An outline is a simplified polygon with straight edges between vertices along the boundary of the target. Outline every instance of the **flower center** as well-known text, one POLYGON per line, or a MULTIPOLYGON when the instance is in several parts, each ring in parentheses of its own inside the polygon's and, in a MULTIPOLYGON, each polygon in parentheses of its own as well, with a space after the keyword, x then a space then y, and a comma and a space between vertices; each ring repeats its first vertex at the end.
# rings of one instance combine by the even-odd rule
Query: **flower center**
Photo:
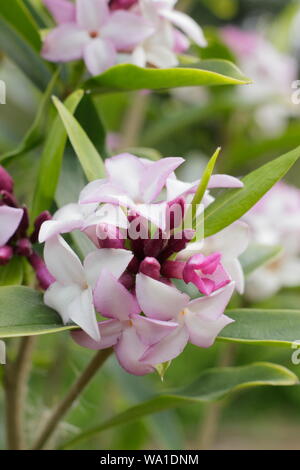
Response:
POLYGON ((99 36, 99 32, 97 31, 90 31, 89 34, 92 39, 98 38, 99 36))

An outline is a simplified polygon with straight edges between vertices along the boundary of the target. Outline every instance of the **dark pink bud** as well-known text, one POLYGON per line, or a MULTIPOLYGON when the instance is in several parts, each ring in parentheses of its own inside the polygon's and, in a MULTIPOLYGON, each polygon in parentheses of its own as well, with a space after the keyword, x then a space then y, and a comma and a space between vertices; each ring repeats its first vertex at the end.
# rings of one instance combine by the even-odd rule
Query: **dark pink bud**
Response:
POLYGON ((167 260, 163 263, 162 267, 161 272, 163 276, 169 279, 172 278, 179 279, 183 279, 183 273, 186 263, 184 262, 167 260))
POLYGON ((18 203, 15 197, 9 192, 5 190, 1 190, 0 193, 0 205, 6 205, 8 206, 17 208, 18 207, 18 203))
POLYGON ((187 229, 175 235, 172 235, 170 238, 167 246, 160 256, 160 261, 164 261, 168 259, 172 254, 177 253, 178 253, 186 248, 187 244, 191 241, 193 237, 195 232, 191 229, 187 229))
POLYGON ((150 257, 146 257, 142 262, 139 269, 141 273, 142 273, 154 279, 159 280, 160 278, 160 272, 161 266, 159 262, 154 258, 150 257))
POLYGON ((32 254, 28 259, 28 260, 35 271, 38 280, 41 288, 45 290, 49 288, 55 281, 55 278, 51 275, 42 259, 36 253, 32 253, 32 254))
POLYGON ((32 254, 32 245, 30 241, 26 238, 24 238, 19 240, 18 239, 16 246, 16 254, 27 257, 27 258, 31 256, 32 254))
POLYGON ((5 265, 10 261, 13 256, 13 248, 7 245, 5 246, 0 247, 0 264, 1 266, 5 265))
POLYGON ((161 238, 144 240, 144 255, 148 257, 152 257, 156 258, 161 252, 165 247, 168 242, 169 241, 165 239, 161 238))
POLYGON ((42 224, 47 221, 52 219, 52 218, 51 214, 47 211, 44 211, 37 217, 34 223, 34 230, 30 238, 30 239, 32 243, 36 243, 38 240, 38 238, 40 230, 42 224))
POLYGON ((166 214, 166 223, 167 229, 168 231, 172 230, 177 227, 180 226, 183 220, 185 212, 185 208, 186 204, 184 198, 181 197, 173 201, 168 204, 168 208, 166 214))
POLYGON ((0 167, 0 190, 4 190, 8 192, 8 193, 12 193, 13 191, 13 184, 14 186, 13 180, 9 173, 1 166, 0 167))
POLYGON ((19 236, 24 237, 26 236, 26 233, 29 227, 29 218, 28 211, 26 207, 23 207, 23 216, 19 226, 18 231, 19 236))
POLYGON ((117 227, 107 224, 99 224, 97 227, 97 234, 99 246, 101 248, 110 248, 119 249, 125 247, 125 241, 120 231, 117 227))
POLYGON ((115 10, 122 9, 126 10, 130 8, 135 4, 137 3, 137 0, 110 0, 109 4, 109 8, 114 11, 115 10))

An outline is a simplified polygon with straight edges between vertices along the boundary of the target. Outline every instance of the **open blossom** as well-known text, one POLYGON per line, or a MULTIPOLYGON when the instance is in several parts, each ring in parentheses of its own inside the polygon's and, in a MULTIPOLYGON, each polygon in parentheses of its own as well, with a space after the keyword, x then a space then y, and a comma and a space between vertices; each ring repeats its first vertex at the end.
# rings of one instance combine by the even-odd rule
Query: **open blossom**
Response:
MULTIPOLYGON (((232 321, 223 313, 235 288, 235 277, 241 285, 237 258, 247 245, 245 224, 234 224, 228 233, 224 229, 224 241, 209 241, 208 246, 191 242, 195 234, 194 229, 184 227, 185 214, 199 182, 187 183, 177 180, 174 171, 184 160, 180 158, 166 158, 156 162, 138 158, 130 154, 122 154, 106 160, 106 178, 88 184, 81 193, 79 202, 60 209, 53 219, 44 223, 40 231, 40 240, 45 240, 45 263, 54 280, 44 295, 46 304, 58 311, 64 322, 77 324, 82 329, 72 332, 73 339, 82 346, 94 349, 114 348, 121 366, 130 373, 142 375, 152 372, 158 364, 172 359, 182 352, 188 342, 201 347, 209 347, 223 328, 232 321), (88 237, 95 246, 82 262, 59 234, 68 233, 79 230, 88 237), (175 287, 174 281, 180 279, 184 285, 193 284, 198 290, 200 298, 192 300, 186 292, 175 287), (98 321, 97 314, 101 314, 103 321, 98 321)), ((215 175, 210 178, 209 188, 222 187, 241 187, 242 183, 238 179, 225 175, 215 175)), ((207 206, 213 199, 208 191, 203 199, 207 206)))
POLYGON ((253 84, 243 89, 237 90, 240 96, 249 103, 259 105, 256 114, 256 122, 264 129, 266 133, 275 134, 284 129, 288 117, 293 115, 295 109, 290 104, 291 86, 292 82, 297 79, 297 63, 292 57, 280 52, 261 34, 255 30, 245 31, 233 26, 223 28, 221 33, 223 38, 228 45, 235 53, 243 72, 253 80, 253 84))
POLYGON ((75 4, 68 0, 44 0, 45 4, 58 24, 46 37, 42 53, 45 59, 55 62, 66 62, 83 59, 89 71, 93 75, 100 74, 110 67, 121 62, 126 62, 141 66, 170 67, 178 64, 177 55, 187 50, 191 40, 200 46, 205 46, 206 42, 202 30, 192 18, 185 14, 174 9, 176 1, 172 0, 77 0, 75 4))
POLYGON ((253 272, 249 277, 246 284, 246 294, 249 299, 254 300, 262 300, 271 296, 284 287, 293 287, 300 286, 300 189, 281 182, 275 185, 246 215, 245 218, 250 228, 250 234, 253 241, 260 244, 270 246, 281 246, 282 250, 277 257, 253 272))

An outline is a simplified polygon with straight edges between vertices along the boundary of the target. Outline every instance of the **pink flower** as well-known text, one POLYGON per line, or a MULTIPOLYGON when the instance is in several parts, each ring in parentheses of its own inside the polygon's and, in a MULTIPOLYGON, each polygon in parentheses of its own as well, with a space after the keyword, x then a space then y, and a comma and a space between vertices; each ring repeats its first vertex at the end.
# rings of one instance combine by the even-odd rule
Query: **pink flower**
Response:
POLYGON ((53 237, 45 243, 44 256, 46 264, 48 270, 55 280, 46 292, 44 298, 45 304, 56 310, 61 316, 64 323, 73 322, 78 325, 90 336, 95 340, 99 340, 100 338, 95 312, 93 294, 97 281, 103 270, 107 270, 118 279, 125 270, 133 256, 130 251, 126 250, 103 249, 90 253, 85 259, 83 265, 76 254, 61 237, 53 237))
POLYGON ((42 54, 45 59, 55 62, 66 62, 75 60, 84 59, 87 67, 91 74, 96 75, 101 73, 116 63, 116 57, 117 51, 131 50, 137 44, 152 33, 153 29, 144 18, 134 13, 121 10, 110 12, 108 5, 108 0, 76 0, 75 13, 72 8, 67 6, 68 2, 59 0, 47 0, 46 3, 60 24, 48 34, 45 40, 42 54))
POLYGON ((72 335, 75 341, 82 346, 92 349, 103 349, 114 346, 117 357, 122 367, 128 372, 137 375, 143 375, 153 371, 153 366, 139 362, 140 357, 145 353, 149 346, 156 344, 166 337, 179 326, 176 322, 164 321, 149 318, 139 315, 141 309, 134 295, 129 292, 116 278, 107 271, 103 271, 98 281, 95 291, 95 301, 96 309, 104 316, 111 319, 98 324, 101 337, 101 341, 94 341, 88 336, 84 332, 78 331, 73 332, 72 335))
POLYGON ((23 209, 15 208, 3 205, 4 206, 0 206, 0 247, 4 246, 15 233, 19 226, 22 220, 24 211, 23 209))

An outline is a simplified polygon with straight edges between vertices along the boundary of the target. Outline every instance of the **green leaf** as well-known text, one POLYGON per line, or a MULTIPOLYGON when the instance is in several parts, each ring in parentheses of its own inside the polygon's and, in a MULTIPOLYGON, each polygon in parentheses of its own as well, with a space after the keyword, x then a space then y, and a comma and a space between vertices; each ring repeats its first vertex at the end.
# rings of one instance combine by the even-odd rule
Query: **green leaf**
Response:
POLYGON ((239 258, 245 275, 247 276, 249 275, 258 268, 264 265, 278 256, 282 251, 282 247, 277 245, 272 246, 264 245, 256 243, 252 243, 249 247, 239 258))
POLYGON ((26 8, 20 0, 15 0, 12 2, 7 2, 7 0, 0 0, 0 39, 1 49, 25 74, 38 88, 44 91, 51 78, 51 66, 44 61, 40 54, 40 47, 41 43, 38 31, 30 14, 26 8))
POLYGON ((37 146, 41 142, 43 135, 43 133, 48 116, 48 109, 51 95, 52 95, 59 73, 59 70, 57 70, 50 81, 44 94, 42 98, 34 121, 32 125, 29 129, 21 143, 13 150, 4 154, 0 158, 0 162, 6 162, 11 159, 19 156, 31 150, 37 146))
POLYGON ((206 60, 188 67, 181 67, 166 69, 141 68, 130 64, 120 64, 112 67, 102 74, 96 77, 91 78, 83 85, 85 89, 98 93, 102 93, 116 91, 129 91, 145 89, 150 89, 155 90, 172 88, 176 87, 193 86, 238 85, 252 83, 249 79, 245 77, 237 67, 229 61, 219 60, 206 60))
POLYGON ((61 102, 57 97, 53 97, 53 100, 65 127, 69 138, 76 153, 86 176, 89 181, 93 181, 102 177, 105 175, 105 168, 102 159, 94 145, 89 138, 87 134, 83 129, 78 122, 61 102))
POLYGON ((219 335, 218 338, 222 340, 241 343, 254 343, 265 345, 292 347, 293 342, 300 339, 300 310, 270 309, 262 309, 257 308, 253 309, 237 309, 227 310, 226 314, 236 322, 225 327, 219 335))
MULTIPOLYGON (((59 179, 64 151, 67 139, 67 135, 63 125, 59 116, 57 116, 54 121, 52 126, 49 131, 41 158, 37 181, 33 199, 32 216, 33 221, 42 211, 49 209, 53 201, 59 179)), ((74 113, 79 103, 83 96, 83 90, 78 90, 66 99, 65 104, 70 113, 74 113)))
POLYGON ((292 166, 300 157, 300 147, 297 148, 270 162, 255 170, 242 179, 244 188, 228 190, 225 195, 220 196, 204 211, 204 221, 205 237, 208 237, 220 231, 235 221, 239 219, 255 205, 269 189, 285 175, 292 166))
POLYGON ((70 326, 64 326, 60 317, 55 311, 46 306, 43 302, 43 295, 35 290, 26 287, 16 286, 11 287, 0 287, 0 338, 5 338, 23 336, 39 335, 58 332, 75 328, 70 326))
POLYGON ((41 40, 37 26, 33 18, 28 10, 24 4, 21 0, 16 0, 10 1, 4 0, 0 0, 0 16, 2 17, 18 31, 18 33, 22 35, 25 40, 27 40, 36 51, 39 51, 41 47, 41 40))
POLYGON ((12 259, 7 265, 3 266, 0 267, 0 286, 18 285, 22 284, 24 271, 23 266, 23 262, 22 258, 16 256, 12 258, 12 259))
POLYGON ((284 367, 275 364, 262 362, 240 367, 232 367, 208 370, 202 373, 195 383, 188 387, 175 393, 158 396, 132 407, 108 420, 103 422, 100 426, 95 427, 82 433, 73 439, 65 443, 61 448, 66 449, 73 447, 82 442, 104 431, 123 424, 137 420, 151 414, 178 407, 190 404, 215 401, 224 397, 230 393, 240 390, 257 386, 269 385, 272 386, 288 386, 297 384, 298 380, 297 376, 284 367))

